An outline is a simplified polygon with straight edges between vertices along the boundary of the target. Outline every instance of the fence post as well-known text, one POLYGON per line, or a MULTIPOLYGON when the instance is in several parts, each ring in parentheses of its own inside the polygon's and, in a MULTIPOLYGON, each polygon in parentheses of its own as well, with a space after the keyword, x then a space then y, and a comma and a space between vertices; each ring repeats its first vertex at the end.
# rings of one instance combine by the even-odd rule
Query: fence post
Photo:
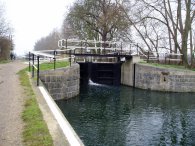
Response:
POLYGON ((34 63, 35 55, 33 54, 32 58, 33 56, 32 60, 33 58, 32 70, 32 78, 34 78, 34 63))
POLYGON ((39 68, 40 70, 39 63, 39 58, 41 57, 37 56, 37 86, 39 86, 39 68))
POLYGON ((66 41, 66 45, 65 43, 66 46, 66 50, 67 48, 67 38, 66 41))
POLYGON ((134 63, 133 66, 133 88, 135 88, 135 87, 136 81, 135 83, 136 77, 136 63, 134 63))
POLYGON ((54 63, 54 71, 56 68, 56 58, 55 57, 57 53, 58 52, 54 50, 54 59, 53 57, 54 63))
POLYGON ((71 49, 69 52, 69 57, 70 67, 71 65, 71 49))
POLYGON ((54 62, 54 71, 56 68, 56 58, 55 57, 53 58, 54 62))
POLYGON ((147 64, 149 61, 149 52, 148 50, 147 59, 147 64))
POLYGON ((30 64, 31 59, 30 56, 31 58, 31 53, 29 51, 29 72, 31 72, 31 62, 30 64))

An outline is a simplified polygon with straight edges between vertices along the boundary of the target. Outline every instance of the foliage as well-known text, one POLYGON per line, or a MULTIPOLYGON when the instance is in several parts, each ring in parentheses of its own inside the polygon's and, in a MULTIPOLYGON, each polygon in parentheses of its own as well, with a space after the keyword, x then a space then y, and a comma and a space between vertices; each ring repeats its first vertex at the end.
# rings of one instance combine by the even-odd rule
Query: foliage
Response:
POLYGON ((65 17, 62 32, 65 39, 73 38, 97 40, 127 40, 132 43, 137 45, 140 50, 144 53, 148 51, 152 52, 156 52, 156 56, 159 57, 161 53, 176 53, 183 54, 182 59, 185 67, 191 68, 195 66, 195 31, 194 27, 195 9, 195 5, 194 1, 190 0, 179 0, 175 1, 167 0, 138 0, 134 1, 126 0, 77 0, 69 10, 69 14, 65 17))
POLYGON ((111 40, 118 37, 120 33, 125 33, 128 29, 130 24, 127 20, 122 10, 126 9, 124 5, 116 0, 113 1, 109 0, 77 0, 79 1, 75 2, 68 15, 66 19, 69 23, 72 28, 79 37, 81 39, 94 39, 99 40, 99 36, 101 36, 101 40, 104 41, 111 40))
POLYGON ((5 37, 0 37, 0 60, 8 60, 10 57, 10 52, 12 49, 12 40, 9 39, 5 37))
POLYGON ((12 34, 11 29, 11 28, 5 18, 5 12, 3 4, 2 5, 0 1, 0 60, 7 60, 9 59, 10 51, 13 50, 13 44, 11 34, 12 34))
POLYGON ((195 6, 193 1, 189 0, 188 1, 184 0, 173 1, 169 0, 164 0, 160 1, 154 0, 138 0, 133 3, 131 13, 126 10, 126 14, 133 27, 136 31, 137 35, 140 39, 138 39, 141 43, 140 38, 142 41, 142 47, 144 47, 151 51, 155 51, 158 53, 162 51, 170 52, 179 53, 183 54, 182 59, 186 67, 193 66, 194 56, 192 55, 194 51, 195 42, 194 41, 195 35, 194 37, 194 32, 193 25, 194 27, 195 10, 195 6))
POLYGON ((11 28, 8 23, 5 17, 5 13, 4 6, 0 1, 0 36, 2 37, 6 37, 10 35, 11 35, 11 30, 12 32, 11 28))
POLYGON ((62 28, 60 29, 62 29, 61 32, 64 39, 73 39, 78 38, 74 32, 73 28, 71 27, 69 23, 67 18, 65 18, 63 22, 62 28))
POLYGON ((10 60, 0 60, 0 64, 5 64, 10 62, 10 60))
POLYGON ((24 87, 25 91, 25 95, 26 97, 25 102, 25 106, 24 110, 22 114, 23 121, 25 122, 25 125, 23 133, 23 139, 26 146, 53 146, 53 144, 51 136, 49 133, 47 126, 44 120, 41 112, 37 103, 36 98, 31 86, 27 72, 26 73, 27 68, 18 72, 20 79, 21 85, 24 87))
POLYGON ((34 46, 34 50, 38 51, 39 50, 54 50, 58 48, 58 41, 60 38, 60 33, 58 31, 54 30, 52 31, 54 32, 52 32, 47 36, 40 39, 36 42, 34 46))

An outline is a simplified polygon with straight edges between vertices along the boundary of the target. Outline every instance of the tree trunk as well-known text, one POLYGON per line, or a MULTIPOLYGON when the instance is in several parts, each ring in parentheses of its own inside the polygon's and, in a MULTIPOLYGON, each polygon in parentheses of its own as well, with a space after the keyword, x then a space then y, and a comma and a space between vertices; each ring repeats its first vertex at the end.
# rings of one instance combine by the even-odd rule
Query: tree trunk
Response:
POLYGON ((103 33, 102 36, 102 41, 107 41, 107 33, 103 33))
POLYGON ((194 59, 193 52, 193 47, 192 34, 192 30, 190 30, 190 57, 191 61, 189 62, 191 62, 190 67, 192 67, 194 63, 193 62, 193 57, 194 59))
MULTIPOLYGON (((102 34, 102 41, 105 41, 103 42, 107 41, 107 33, 104 31, 102 34)), ((103 54, 106 54, 106 49, 105 49, 108 45, 109 44, 103 43, 102 45, 103 49, 104 47, 103 54)))
POLYGON ((191 4, 191 0, 187 1, 189 2, 186 2, 186 13, 185 26, 183 30, 182 39, 182 51, 183 55, 182 59, 183 59, 184 66, 189 68, 188 58, 187 49, 188 43, 187 45, 188 41, 188 38, 191 27, 191 21, 190 12, 191 4))

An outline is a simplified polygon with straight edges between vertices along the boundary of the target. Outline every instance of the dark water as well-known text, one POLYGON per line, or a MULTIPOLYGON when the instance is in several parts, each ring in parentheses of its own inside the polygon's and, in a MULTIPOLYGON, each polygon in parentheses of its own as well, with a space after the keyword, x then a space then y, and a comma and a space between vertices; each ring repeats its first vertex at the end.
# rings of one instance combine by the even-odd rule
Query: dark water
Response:
POLYGON ((81 94, 76 98, 66 101, 62 100, 57 102, 57 103, 79 136, 86 146, 130 146, 173 145, 181 145, 186 146, 195 145, 195 94, 189 93, 182 94, 180 93, 168 93, 154 92, 136 89, 124 86, 116 87, 93 84, 91 84, 81 87, 81 94))

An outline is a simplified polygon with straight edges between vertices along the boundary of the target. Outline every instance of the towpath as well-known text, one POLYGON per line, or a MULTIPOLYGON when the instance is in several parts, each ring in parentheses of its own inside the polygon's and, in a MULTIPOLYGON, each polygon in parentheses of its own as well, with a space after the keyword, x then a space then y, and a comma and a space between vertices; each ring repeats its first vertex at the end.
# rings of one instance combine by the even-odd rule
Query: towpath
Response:
POLYGON ((23 91, 21 86, 19 82, 19 77, 16 73, 20 70, 27 66, 19 61, 15 61, 5 64, 0 64, 0 146, 22 146, 22 136, 23 122, 21 118, 21 114, 23 109, 24 102, 23 91))

